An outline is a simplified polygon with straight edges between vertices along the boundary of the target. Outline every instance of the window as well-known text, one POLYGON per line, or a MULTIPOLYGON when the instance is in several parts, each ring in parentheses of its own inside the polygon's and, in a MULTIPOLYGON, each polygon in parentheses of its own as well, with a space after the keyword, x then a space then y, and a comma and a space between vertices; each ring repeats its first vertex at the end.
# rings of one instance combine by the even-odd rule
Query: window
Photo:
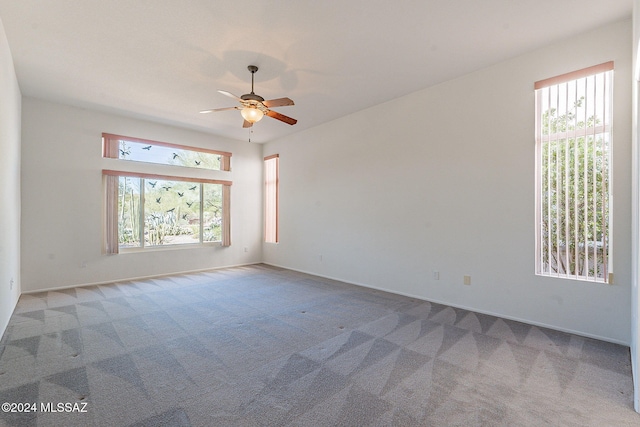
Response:
POLYGON ((265 180, 265 242, 272 243, 276 243, 279 241, 278 228, 279 178, 279 155, 275 155, 269 156, 264 159, 265 180))
MULTIPOLYGON (((103 170, 105 185, 106 225, 105 230, 105 253, 116 253, 125 248, 147 248, 219 242, 224 246, 230 246, 230 181, 193 177, 190 173, 171 175, 155 174, 133 171, 103 170)), ((160 161, 158 156, 152 163, 161 163, 176 166, 199 167, 199 165, 172 164, 174 154, 183 159, 199 158, 201 164, 213 165, 223 170, 229 170, 230 153, 215 154, 211 152, 168 144, 104 134, 104 156, 128 161, 147 162, 148 158, 141 159, 129 154, 136 151, 133 147, 143 141, 146 145, 139 147, 138 151, 156 147, 165 148, 170 145, 173 154, 166 158, 169 162, 160 161)))
POLYGON ((535 83, 536 108, 536 273, 540 275, 605 282, 609 281, 610 248, 610 203, 612 96, 613 61, 535 83))
POLYGON ((103 157, 140 162, 180 166, 194 168, 229 171, 231 153, 194 147, 189 147, 176 144, 160 142, 103 133, 103 157))

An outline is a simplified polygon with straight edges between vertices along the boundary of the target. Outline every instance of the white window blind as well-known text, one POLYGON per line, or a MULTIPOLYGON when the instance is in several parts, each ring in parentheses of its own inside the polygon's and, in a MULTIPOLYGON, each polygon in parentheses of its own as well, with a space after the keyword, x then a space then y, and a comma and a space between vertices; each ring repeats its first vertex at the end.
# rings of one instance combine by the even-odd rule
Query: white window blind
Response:
POLYGON ((536 259, 536 273, 540 275, 604 282, 608 281, 610 258, 610 203, 612 95, 613 61, 535 83, 536 105, 536 259))

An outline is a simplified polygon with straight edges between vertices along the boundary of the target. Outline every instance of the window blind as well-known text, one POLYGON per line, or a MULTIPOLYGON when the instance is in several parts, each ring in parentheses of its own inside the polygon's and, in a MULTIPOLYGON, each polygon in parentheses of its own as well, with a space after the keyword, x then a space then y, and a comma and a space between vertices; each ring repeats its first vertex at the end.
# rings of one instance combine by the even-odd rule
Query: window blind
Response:
POLYGON ((536 273, 542 275, 607 282, 609 269, 610 223, 610 175, 613 61, 540 81, 535 84, 536 104, 536 159, 538 176, 536 182, 536 273))

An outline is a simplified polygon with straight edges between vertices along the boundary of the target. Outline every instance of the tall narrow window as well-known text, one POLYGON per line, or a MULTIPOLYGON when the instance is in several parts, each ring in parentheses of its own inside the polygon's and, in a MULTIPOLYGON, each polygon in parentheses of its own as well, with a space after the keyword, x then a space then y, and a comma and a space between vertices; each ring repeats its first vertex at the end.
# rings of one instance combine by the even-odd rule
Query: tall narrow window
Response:
POLYGON ((594 281, 607 282, 610 262, 610 203, 612 96, 613 61, 535 83, 536 108, 536 273, 540 275, 594 281))
POLYGON ((279 155, 275 155, 269 156, 264 159, 265 180, 265 242, 272 243, 276 243, 279 241, 278 228, 279 178, 279 155))

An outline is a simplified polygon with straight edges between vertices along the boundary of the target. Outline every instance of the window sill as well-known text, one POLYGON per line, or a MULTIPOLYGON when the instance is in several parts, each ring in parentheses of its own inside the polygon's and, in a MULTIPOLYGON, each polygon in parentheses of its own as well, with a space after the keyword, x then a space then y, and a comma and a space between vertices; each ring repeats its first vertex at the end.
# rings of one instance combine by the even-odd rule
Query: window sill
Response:
MULTIPOLYGON (((590 278, 576 277, 575 275, 557 274, 544 274, 536 273, 536 276, 541 277, 554 279, 569 280, 579 282, 597 283, 604 284, 613 284, 613 281, 608 281, 603 278, 590 278)), ((609 274, 612 276, 612 273, 609 274)))
POLYGON ((171 251, 187 249, 197 249, 201 248, 222 247, 222 242, 218 241, 216 242, 199 243, 189 244, 161 245, 157 246, 133 247, 124 247, 119 248, 119 254, 132 253, 159 252, 157 251, 171 251))

